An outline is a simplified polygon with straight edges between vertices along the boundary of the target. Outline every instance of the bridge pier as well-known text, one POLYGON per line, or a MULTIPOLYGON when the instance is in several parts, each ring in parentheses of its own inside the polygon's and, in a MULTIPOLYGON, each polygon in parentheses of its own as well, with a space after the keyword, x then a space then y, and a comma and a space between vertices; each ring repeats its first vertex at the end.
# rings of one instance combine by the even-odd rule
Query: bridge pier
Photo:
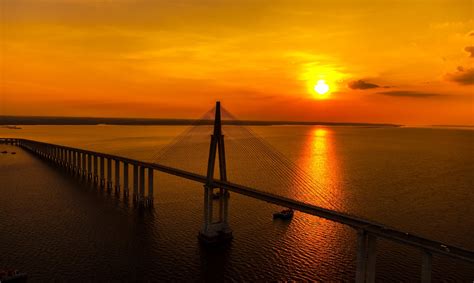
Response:
POLYGON ((430 283, 432 278, 431 279, 432 269, 432 256, 431 252, 424 250, 422 252, 422 262, 421 281, 423 283, 430 283))
POLYGON ((104 157, 102 156, 100 156, 100 187, 103 188, 105 187, 105 166, 104 157))
POLYGON ((148 196, 147 196, 145 205, 149 207, 151 207, 153 206, 154 198, 154 191, 153 193, 154 187, 154 171, 152 168, 148 168, 148 196))
POLYGON ((66 167, 67 163, 65 162, 67 162, 66 149, 62 148, 61 149, 61 165, 64 167, 66 167))
POLYGON ((133 197, 134 203, 137 203, 138 201, 138 166, 139 165, 135 164, 133 166, 133 197))
POLYGON ((82 160, 80 152, 76 152, 77 158, 76 156, 77 166, 77 176, 79 176, 80 177, 82 169, 81 166, 82 160))
POLYGON ((375 283, 376 251, 376 236, 369 233, 363 229, 359 229, 357 232, 357 254, 356 277, 356 283, 365 283, 363 282, 371 283, 375 283))
POLYGON ((61 166, 63 165, 62 162, 63 164, 62 153, 62 148, 56 148, 56 152, 57 164, 61 166))
POLYGON ((141 166, 140 165, 139 172, 139 188, 140 190, 138 196, 138 200, 139 206, 144 206, 145 185, 145 167, 141 166))
POLYGON ((120 193, 120 162, 119 160, 115 160, 115 193, 118 194, 120 193))
POLYGON ((76 162, 76 176, 80 176, 80 172, 81 168, 80 169, 81 163, 80 153, 79 152, 75 152, 76 162))
POLYGON ((93 175, 92 162, 92 158, 91 154, 87 154, 88 169, 88 173, 87 178, 89 182, 92 182, 93 180, 93 175))
POLYGON ((99 178, 98 175, 98 159, 97 155, 94 155, 93 158, 93 168, 94 166, 93 173, 94 171, 93 176, 93 181, 94 185, 97 185, 98 183, 99 178))
POLYGON ((107 191, 110 192, 112 188, 112 160, 109 158, 107 158, 107 191))
POLYGON ((82 157, 82 176, 81 176, 85 181, 87 177, 87 165, 86 160, 87 158, 85 153, 81 153, 82 157))
POLYGON ((77 165, 77 158, 76 153, 74 150, 71 152, 73 161, 72 166, 72 171, 74 177, 76 175, 77 165))
POLYGON ((77 171, 77 159, 76 152, 74 151, 72 151, 73 164, 72 171, 73 175, 76 175, 77 171))
POLYGON ((124 162, 123 167, 123 185, 124 197, 127 198, 129 197, 129 186, 128 173, 129 175, 128 168, 128 163, 124 162))
POLYGON ((66 169, 69 173, 70 172, 71 166, 71 161, 70 150, 66 149, 65 151, 66 163, 66 169))

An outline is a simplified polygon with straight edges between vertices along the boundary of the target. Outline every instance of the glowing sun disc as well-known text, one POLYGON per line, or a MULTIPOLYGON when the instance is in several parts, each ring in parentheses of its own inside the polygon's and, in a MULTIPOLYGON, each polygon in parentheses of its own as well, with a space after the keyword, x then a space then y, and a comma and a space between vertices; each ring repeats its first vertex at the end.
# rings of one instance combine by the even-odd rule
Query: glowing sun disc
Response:
POLYGON ((314 89, 317 93, 322 95, 323 94, 327 93, 329 91, 329 87, 324 80, 319 80, 315 86, 314 85, 314 89))

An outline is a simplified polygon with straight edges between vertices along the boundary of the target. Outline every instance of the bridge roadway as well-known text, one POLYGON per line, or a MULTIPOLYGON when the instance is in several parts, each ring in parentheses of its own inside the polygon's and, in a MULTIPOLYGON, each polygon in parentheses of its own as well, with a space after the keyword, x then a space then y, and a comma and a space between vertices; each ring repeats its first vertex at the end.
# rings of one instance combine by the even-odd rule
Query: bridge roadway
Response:
MULTIPOLYGON (((255 189, 226 181, 226 182, 214 179, 213 185, 230 191, 236 193, 277 205, 294 209, 301 212, 353 227, 358 230, 366 231, 370 234, 396 242, 415 247, 423 251, 428 252, 442 254, 454 258, 474 263, 474 252, 440 242, 431 240, 395 229, 378 223, 347 214, 327 209, 314 205, 255 189)), ((206 185, 207 181, 206 176, 159 164, 141 161, 119 156, 70 147, 47 143, 23 139, 10 139, 16 141, 26 141, 80 152, 120 161, 144 167, 152 168, 158 171, 201 183, 206 185)), ((0 139, 0 141, 5 141, 8 139, 0 139)))

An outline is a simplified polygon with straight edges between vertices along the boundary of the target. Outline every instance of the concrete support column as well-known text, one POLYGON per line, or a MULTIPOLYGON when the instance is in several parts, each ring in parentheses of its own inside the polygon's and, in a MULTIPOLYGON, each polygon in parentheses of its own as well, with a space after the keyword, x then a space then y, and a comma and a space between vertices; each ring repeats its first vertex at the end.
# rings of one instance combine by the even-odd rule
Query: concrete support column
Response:
POLYGON ((70 151, 66 149, 65 150, 65 160, 66 164, 65 164, 68 171, 70 170, 70 151))
POLYGON ((92 167, 92 158, 91 154, 87 154, 88 170, 88 180, 91 181, 92 179, 93 174, 92 167))
POLYGON ((218 188, 219 192, 219 200, 218 198, 219 206, 219 222, 223 222, 224 218, 224 190, 222 188, 218 188))
POLYGON ((422 261, 421 280, 422 283, 429 283, 431 282, 432 266, 432 256, 431 252, 423 250, 422 261))
POLYGON ((367 252, 367 234, 365 230, 361 229, 360 228, 357 232, 357 253, 356 274, 356 283, 364 283, 365 279, 367 263, 366 250, 367 252))
POLYGON ((73 169, 73 155, 71 150, 68 150, 68 168, 71 173, 72 173, 73 169))
POLYGON ((107 189, 110 190, 112 189, 112 160, 109 158, 107 158, 107 189))
POLYGON ((120 162, 119 160, 115 160, 115 192, 118 194, 120 191, 120 162))
POLYGON ((135 202, 138 201, 138 165, 134 164, 133 167, 133 197, 135 202))
POLYGON ((212 190, 208 185, 204 185, 204 218, 203 233, 207 233, 212 220, 212 190))
POLYGON ((64 165, 63 150, 62 148, 58 148, 58 160, 60 165, 64 165))
POLYGON ((367 261, 366 278, 366 282, 369 283, 375 283, 376 267, 376 236, 371 234, 368 234, 367 239, 367 261))
POLYGON ((80 175, 81 171, 81 157, 80 152, 76 152, 76 156, 77 166, 76 165, 77 170, 76 170, 78 175, 80 175))
POLYGON ((76 174, 77 172, 77 156, 75 151, 72 151, 73 159, 73 173, 76 174))
POLYGON ((93 179, 94 177, 94 184, 97 184, 99 179, 98 176, 98 159, 97 155, 94 155, 93 158, 94 174, 93 179))
POLYGON ((139 200, 140 204, 143 204, 144 200, 145 190, 145 168, 142 166, 140 166, 140 172, 139 179, 140 177, 139 183, 140 189, 139 196, 139 200))
POLYGON ((82 154, 81 152, 77 152, 78 169, 78 174, 80 178, 82 175, 83 166, 82 161, 82 154))
POLYGON ((105 168, 104 157, 101 156, 100 159, 100 186, 103 188, 105 185, 105 168))
POLYGON ((129 195, 129 190, 128 172, 128 163, 124 162, 123 167, 123 185, 124 197, 126 197, 126 199, 129 195))
POLYGON ((148 194, 146 204, 151 207, 153 204, 154 194, 153 189, 154 191, 154 171, 152 168, 148 168, 148 194))
POLYGON ((227 190, 223 190, 223 221, 227 226, 228 222, 228 215, 229 199, 230 195, 228 191, 227 190))
POLYGON ((82 152, 82 178, 83 176, 85 180, 86 179, 87 173, 87 165, 86 158, 87 160, 86 153, 82 152))
POLYGON ((73 170, 73 160, 72 151, 70 150, 68 150, 68 168, 71 173, 73 170))
POLYGON ((77 155, 78 153, 78 167, 79 177, 82 177, 83 171, 83 156, 82 152, 78 152, 77 155))

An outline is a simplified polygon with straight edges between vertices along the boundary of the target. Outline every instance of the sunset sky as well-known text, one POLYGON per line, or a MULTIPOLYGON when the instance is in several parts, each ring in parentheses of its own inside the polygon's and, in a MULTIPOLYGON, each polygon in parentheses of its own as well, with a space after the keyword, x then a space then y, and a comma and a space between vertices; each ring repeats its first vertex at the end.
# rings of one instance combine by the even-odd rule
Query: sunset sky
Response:
POLYGON ((1 0, 0 115, 189 118, 198 118, 219 98, 225 107, 241 119, 355 122, 384 122, 408 124, 474 124, 474 5, 472 0, 341 1, 253 0, 168 0, 1 0), (321 96, 313 88, 321 79, 330 89, 321 96))

